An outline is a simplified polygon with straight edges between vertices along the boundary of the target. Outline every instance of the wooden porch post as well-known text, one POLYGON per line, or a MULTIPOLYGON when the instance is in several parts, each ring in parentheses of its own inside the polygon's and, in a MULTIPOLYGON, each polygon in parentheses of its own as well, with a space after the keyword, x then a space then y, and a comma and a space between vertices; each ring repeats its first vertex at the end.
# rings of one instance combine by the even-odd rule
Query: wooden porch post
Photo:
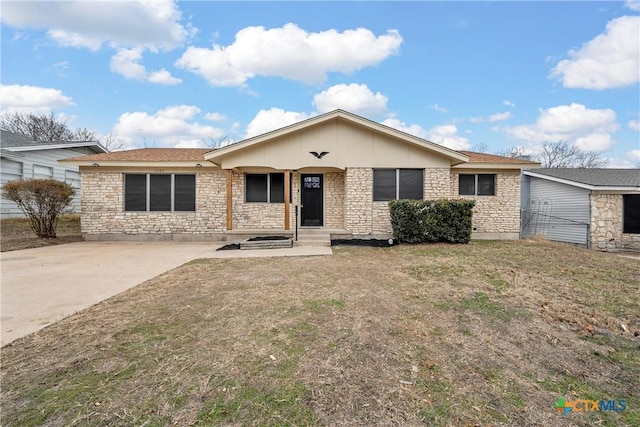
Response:
POLYGON ((285 169, 284 174, 284 229, 289 231, 290 227, 290 188, 291 184, 290 179, 290 171, 285 169))
POLYGON ((233 228, 232 213, 233 209, 232 200, 232 173, 233 173, 231 169, 227 169, 226 180, 226 226, 227 230, 232 230, 233 228))

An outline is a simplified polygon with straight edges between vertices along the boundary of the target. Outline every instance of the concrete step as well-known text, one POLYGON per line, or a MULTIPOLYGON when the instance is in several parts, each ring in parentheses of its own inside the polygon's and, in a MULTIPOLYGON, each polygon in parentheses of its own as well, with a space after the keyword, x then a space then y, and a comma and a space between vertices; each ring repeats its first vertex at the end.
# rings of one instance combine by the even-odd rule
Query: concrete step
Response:
POLYGON ((285 240, 261 240, 253 241, 245 240, 240 243, 240 249, 242 250, 265 249, 290 248, 294 245, 291 239, 287 239, 285 240))
POLYGON ((331 246, 330 234, 298 234, 298 241, 294 241, 294 246, 306 246, 327 247, 331 246))

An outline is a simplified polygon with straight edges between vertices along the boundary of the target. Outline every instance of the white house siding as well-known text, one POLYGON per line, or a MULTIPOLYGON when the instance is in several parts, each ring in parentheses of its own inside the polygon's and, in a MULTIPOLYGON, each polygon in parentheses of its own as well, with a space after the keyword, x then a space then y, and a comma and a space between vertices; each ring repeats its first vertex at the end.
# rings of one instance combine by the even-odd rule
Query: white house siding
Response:
MULTIPOLYGON (((69 165, 61 166, 57 160, 94 153, 83 147, 73 148, 20 151, 10 153, 12 158, 2 157, 1 180, 3 184, 10 180, 40 178, 51 178, 68 183, 76 190, 76 194, 67 212, 80 213, 81 193, 78 167, 69 165)), ((13 202, 2 199, 1 212, 1 217, 24 216, 13 202)))
POLYGON ((529 177, 529 198, 524 206, 523 233, 524 237, 539 235, 551 240, 584 245, 588 245, 590 216, 590 190, 535 177, 529 177))

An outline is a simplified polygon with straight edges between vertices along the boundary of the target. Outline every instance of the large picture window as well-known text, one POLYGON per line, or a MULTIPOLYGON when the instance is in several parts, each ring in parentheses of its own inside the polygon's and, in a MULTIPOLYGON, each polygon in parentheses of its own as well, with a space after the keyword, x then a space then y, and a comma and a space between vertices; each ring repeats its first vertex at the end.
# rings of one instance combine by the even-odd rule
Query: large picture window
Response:
POLYGON ((423 200, 423 194, 424 170, 420 169, 373 169, 373 201, 386 201, 400 199, 423 200))
POLYGON ((627 195, 623 195, 623 233, 640 234, 640 194, 629 194, 627 195))
MULTIPOLYGON (((253 174, 246 173, 245 176, 245 202, 284 203, 284 173, 275 173, 253 174)), ((291 191, 290 193, 290 201, 291 199, 291 191)))
POLYGON ((196 195, 195 186, 195 175, 159 174, 125 174, 125 211, 195 211, 195 199, 196 195))
POLYGON ((495 190, 496 174, 459 174, 459 195, 469 195, 492 196, 496 194, 495 190))

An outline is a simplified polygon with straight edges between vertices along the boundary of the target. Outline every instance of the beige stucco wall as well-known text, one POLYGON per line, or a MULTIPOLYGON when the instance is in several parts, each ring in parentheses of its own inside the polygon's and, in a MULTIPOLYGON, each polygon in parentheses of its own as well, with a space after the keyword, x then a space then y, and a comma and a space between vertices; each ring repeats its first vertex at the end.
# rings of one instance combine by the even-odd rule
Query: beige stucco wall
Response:
POLYGON ((334 120, 269 140, 268 144, 260 144, 228 154, 219 160, 222 169, 258 167, 267 167, 275 169, 332 168, 344 169, 348 167, 365 168, 449 168, 451 163, 450 159, 439 153, 427 150, 414 144, 341 120, 334 120), (310 152, 328 152, 322 159, 315 158, 310 152))
MULTIPOLYGON (((472 199, 477 202, 473 210, 473 233, 472 238, 518 238, 520 229, 520 171, 502 172, 496 174, 496 196, 459 196, 459 171, 450 174, 450 198, 472 199)), ((489 171, 465 171, 461 173, 492 173, 489 171)))
MULTIPOLYGON (((89 240, 97 239, 142 238, 165 240, 217 240, 223 238, 224 228, 226 222, 225 199, 225 177, 223 172, 218 171, 210 173, 196 173, 196 212, 124 212, 124 173, 118 172, 82 171, 81 176, 81 184, 83 188, 81 210, 81 230, 85 238, 89 240)), ((136 173, 145 172, 137 169, 136 173)))
POLYGON ((606 192, 597 191, 593 191, 590 196, 591 213, 590 236, 592 249, 632 248, 640 250, 640 234, 627 234, 623 233, 623 195, 606 192))

